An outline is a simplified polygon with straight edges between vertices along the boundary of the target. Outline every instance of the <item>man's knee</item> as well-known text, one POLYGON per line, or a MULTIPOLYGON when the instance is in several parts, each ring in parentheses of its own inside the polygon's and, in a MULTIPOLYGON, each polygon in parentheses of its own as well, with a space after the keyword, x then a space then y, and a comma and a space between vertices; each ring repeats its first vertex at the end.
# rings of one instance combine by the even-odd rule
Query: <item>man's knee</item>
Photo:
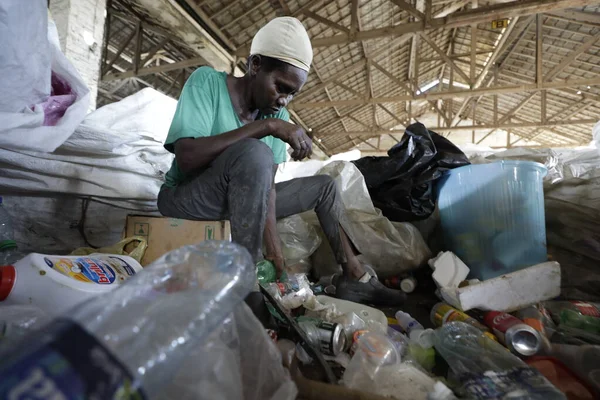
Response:
POLYGON ((337 190, 335 180, 331 176, 327 175, 317 175, 313 177, 316 180, 317 184, 320 188, 322 193, 325 195, 335 195, 337 190))
POLYGON ((244 139, 236 143, 236 148, 239 153, 238 160, 246 168, 250 170, 256 170, 261 171, 266 168, 271 175, 272 173, 272 167, 274 164, 274 158, 272 150, 269 146, 257 139, 247 138, 249 139, 244 139))

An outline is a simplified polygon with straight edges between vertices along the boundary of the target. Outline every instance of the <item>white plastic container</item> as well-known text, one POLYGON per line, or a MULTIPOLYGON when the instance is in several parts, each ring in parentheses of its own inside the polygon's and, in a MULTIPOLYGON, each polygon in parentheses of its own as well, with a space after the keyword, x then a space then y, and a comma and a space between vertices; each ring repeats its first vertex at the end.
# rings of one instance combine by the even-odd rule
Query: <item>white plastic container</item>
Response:
POLYGON ((32 253, 14 264, 0 267, 0 305, 29 304, 36 306, 52 315, 59 315, 81 302, 95 296, 111 291, 118 285, 142 270, 142 266, 131 257, 118 255, 94 254, 87 256, 55 256, 32 253))

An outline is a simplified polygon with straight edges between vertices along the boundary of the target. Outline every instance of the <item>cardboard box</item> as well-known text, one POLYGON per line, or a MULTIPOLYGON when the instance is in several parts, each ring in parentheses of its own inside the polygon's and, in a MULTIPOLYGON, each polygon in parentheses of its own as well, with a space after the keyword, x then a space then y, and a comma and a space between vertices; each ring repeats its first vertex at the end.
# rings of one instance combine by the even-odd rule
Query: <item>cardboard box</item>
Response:
POLYGON ((146 266, 166 253, 183 246, 197 243, 206 240, 223 240, 230 241, 231 234, 229 221, 195 221, 164 217, 133 215, 127 217, 124 233, 124 237, 139 236, 145 238, 148 243, 148 247, 142 260, 141 265, 146 266))

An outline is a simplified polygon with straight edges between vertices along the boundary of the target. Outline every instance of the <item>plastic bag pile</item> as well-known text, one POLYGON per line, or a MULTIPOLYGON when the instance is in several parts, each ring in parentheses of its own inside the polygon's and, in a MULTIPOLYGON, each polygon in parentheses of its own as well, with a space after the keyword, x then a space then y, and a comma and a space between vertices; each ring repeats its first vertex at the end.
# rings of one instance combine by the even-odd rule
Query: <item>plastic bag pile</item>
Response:
POLYGON ((354 162, 364 177, 374 206, 382 210, 383 215, 391 220, 400 222, 426 219, 435 211, 435 196, 433 192, 433 183, 447 170, 470 164, 466 155, 447 139, 428 129, 421 123, 415 123, 408 126, 400 142, 388 151, 388 157, 366 157, 354 162))

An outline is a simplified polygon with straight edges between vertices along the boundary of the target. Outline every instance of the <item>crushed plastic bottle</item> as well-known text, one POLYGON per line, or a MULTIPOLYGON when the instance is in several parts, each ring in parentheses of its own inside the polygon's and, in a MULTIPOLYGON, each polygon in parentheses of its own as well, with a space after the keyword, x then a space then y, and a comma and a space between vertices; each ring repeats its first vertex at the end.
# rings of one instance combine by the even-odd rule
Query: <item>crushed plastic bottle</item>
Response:
POLYGON ((276 281, 276 270, 274 265, 271 261, 267 260, 262 260, 256 264, 257 276, 258 282, 261 284, 266 284, 271 283, 276 281))
POLYGON ((452 371, 458 378, 469 398, 478 399, 545 400, 566 400, 566 396, 558 390, 542 375, 536 370, 528 366, 520 359, 507 351, 503 346, 487 337, 478 329, 465 323, 456 321, 445 324, 437 330, 434 339, 435 349, 446 361, 452 371))
POLYGON ((252 289, 255 281, 255 267, 247 250, 238 245, 227 242, 208 241, 192 246, 186 246, 165 255, 110 293, 91 299, 72 308, 67 318, 58 318, 15 346, 0 346, 0 381, 4 383, 0 388, 0 398, 9 398, 17 392, 22 398, 36 398, 37 383, 43 382, 48 391, 44 398, 157 398, 171 381, 178 367, 190 352, 198 346, 243 300, 252 289))

